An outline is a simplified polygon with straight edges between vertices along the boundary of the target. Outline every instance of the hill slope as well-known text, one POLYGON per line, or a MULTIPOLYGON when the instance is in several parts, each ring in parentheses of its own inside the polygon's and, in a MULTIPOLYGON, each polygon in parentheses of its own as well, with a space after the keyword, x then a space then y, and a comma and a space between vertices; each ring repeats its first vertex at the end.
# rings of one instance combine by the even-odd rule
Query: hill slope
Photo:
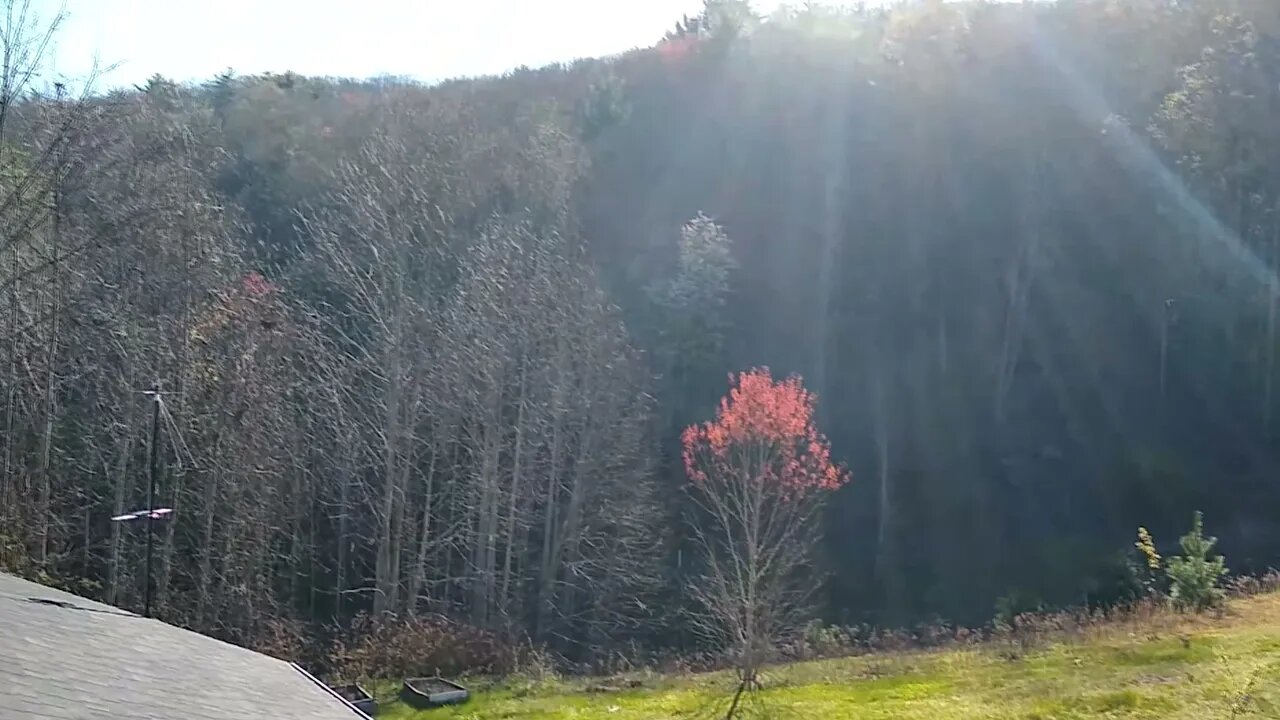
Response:
MULTIPOLYGON (((1091 718, 1219 718, 1280 716, 1280 593, 1233 601, 1223 618, 1164 615, 1088 629, 1077 637, 1027 650, 999 644, 939 651, 872 655, 854 658, 800 663, 773 669, 759 698, 769 717, 838 718, 1068 720, 1091 718)), ((380 717, 551 720, 575 718, 615 718, 619 720, 723 716, 731 681, 727 675, 715 673, 681 677, 655 676, 643 679, 640 689, 601 693, 599 683, 547 683, 482 691, 468 706, 417 714, 402 706, 389 707, 380 717)))

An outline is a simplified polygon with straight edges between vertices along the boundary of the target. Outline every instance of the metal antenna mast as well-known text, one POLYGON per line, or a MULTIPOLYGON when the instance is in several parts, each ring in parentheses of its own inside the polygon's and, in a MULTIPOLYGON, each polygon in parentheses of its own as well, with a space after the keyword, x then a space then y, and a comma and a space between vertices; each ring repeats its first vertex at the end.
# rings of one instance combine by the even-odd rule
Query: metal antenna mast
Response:
POLYGON ((158 451, 160 408, 161 399, 159 380, 152 388, 153 406, 149 464, 149 479, 147 497, 146 577, 144 609, 144 617, 151 617, 153 550, 154 522, 156 514, 154 501, 158 470, 158 451))
POLYGON ((151 396, 153 405, 149 452, 149 475, 145 509, 136 511, 113 517, 112 521, 127 522, 146 518, 146 555, 144 601, 144 617, 151 617, 153 586, 153 563, 154 523, 156 519, 161 519, 172 513, 172 508, 155 508, 159 462, 159 444, 162 403, 160 385, 159 380, 145 394, 151 396))

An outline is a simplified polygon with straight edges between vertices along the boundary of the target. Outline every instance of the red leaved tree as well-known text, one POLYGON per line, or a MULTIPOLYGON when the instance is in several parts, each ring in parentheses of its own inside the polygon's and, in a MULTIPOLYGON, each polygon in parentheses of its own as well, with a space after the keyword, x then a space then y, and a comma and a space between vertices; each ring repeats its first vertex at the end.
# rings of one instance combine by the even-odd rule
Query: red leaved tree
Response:
POLYGON ((694 539, 702 551, 706 577, 694 590, 704 611, 699 626, 729 648, 742 681, 730 713, 732 717, 742 691, 758 688, 758 670, 788 631, 795 629, 808 595, 818 584, 810 557, 819 538, 819 513, 824 496, 848 481, 847 473, 831 461, 828 442, 814 425, 815 396, 803 388, 799 376, 775 381, 767 368, 758 368, 730 377, 731 390, 722 400, 714 420, 687 428, 682 437, 685 466, 699 510, 693 524, 694 539))

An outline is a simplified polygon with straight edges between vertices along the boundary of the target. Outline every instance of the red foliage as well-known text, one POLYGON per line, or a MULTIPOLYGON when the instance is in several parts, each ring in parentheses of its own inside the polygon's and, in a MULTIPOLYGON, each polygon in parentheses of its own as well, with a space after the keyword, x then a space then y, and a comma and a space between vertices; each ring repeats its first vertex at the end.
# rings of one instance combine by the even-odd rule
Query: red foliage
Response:
POLYGON ((656 47, 659 56, 669 64, 681 64, 696 51, 701 39, 695 35, 690 34, 683 36, 666 39, 660 42, 656 47))
POLYGON ((256 272, 251 272, 243 278, 242 284, 245 291, 251 298, 261 298, 273 294, 278 291, 278 287, 260 274, 256 272))
POLYGON ((798 375, 775 382, 767 368, 757 368, 730 378, 731 390, 721 402, 714 420, 687 428, 682 435, 683 455, 687 474, 694 483, 707 483, 712 474, 740 475, 745 467, 753 477, 739 479, 776 485, 786 495, 802 495, 814 490, 835 490, 849 480, 844 469, 832 463, 828 441, 816 428, 813 419, 816 397, 804 388, 798 375))

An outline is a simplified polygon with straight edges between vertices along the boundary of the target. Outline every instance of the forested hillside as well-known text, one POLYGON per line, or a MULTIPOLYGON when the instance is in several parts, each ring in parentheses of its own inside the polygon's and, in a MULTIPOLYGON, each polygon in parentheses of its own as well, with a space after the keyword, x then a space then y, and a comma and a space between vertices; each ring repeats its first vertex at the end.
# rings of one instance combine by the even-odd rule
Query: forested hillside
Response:
POLYGON ((314 644, 363 612, 432 613, 529 638, 575 660, 679 644, 697 559, 690 551, 680 431, 711 416, 732 372, 768 365, 777 377, 797 372, 818 398, 818 420, 853 479, 826 504, 819 616, 845 623, 984 622, 997 605, 1107 603, 1133 591, 1124 556, 1138 524, 1171 541, 1200 509, 1235 571, 1261 570, 1280 561, 1280 336, 1280 5, 1271 0, 1064 0, 1032 3, 920 2, 891 9, 834 10, 819 4, 755 19, 733 0, 715 0, 650 47, 610 58, 445 84, 226 74, 194 87, 156 77, 143 88, 114 92, 35 91, 43 29, 11 19, 0 81, 0 566, 140 608, 146 532, 109 518, 145 506, 154 384, 161 384, 157 504, 175 511, 156 525, 155 611, 163 618, 251 646, 314 644))

